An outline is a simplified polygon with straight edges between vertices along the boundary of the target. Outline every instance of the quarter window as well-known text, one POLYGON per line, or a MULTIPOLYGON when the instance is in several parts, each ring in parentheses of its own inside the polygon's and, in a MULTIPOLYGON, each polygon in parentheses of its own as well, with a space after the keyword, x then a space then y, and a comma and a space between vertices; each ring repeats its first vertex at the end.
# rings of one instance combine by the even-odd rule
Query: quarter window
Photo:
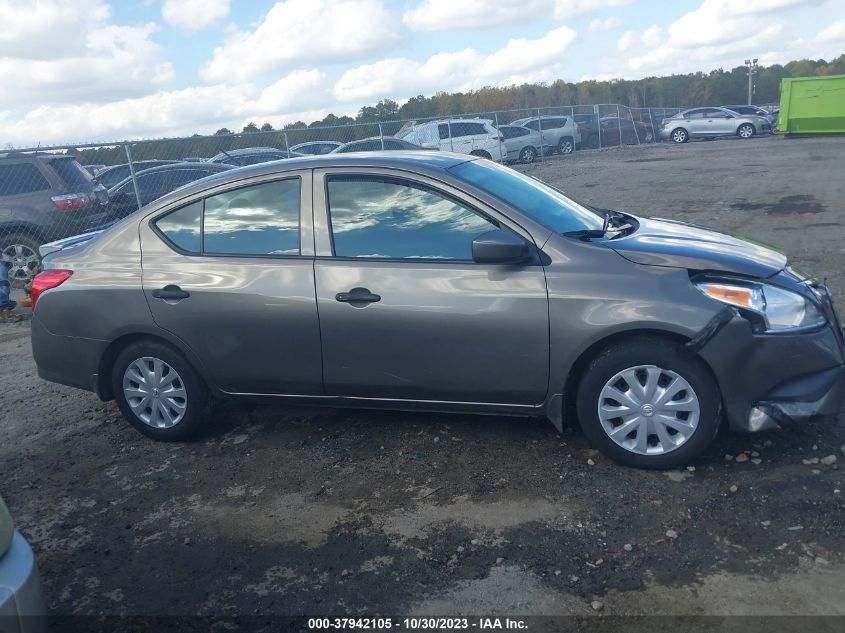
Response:
POLYGON ((392 179, 353 176, 349 177, 331 177, 328 182, 328 200, 335 255, 341 257, 408 259, 421 258, 455 260, 472 260, 472 239, 485 232, 497 228, 498 224, 457 201, 416 183, 392 179))
POLYGON ((15 163, 0 166, 0 196, 8 196, 21 194, 50 189, 49 183, 40 172, 37 167, 30 163, 15 163))
POLYGON ((168 214, 157 220, 156 225, 161 232, 176 246, 185 251, 199 254, 201 250, 201 234, 203 202, 198 201, 168 214))

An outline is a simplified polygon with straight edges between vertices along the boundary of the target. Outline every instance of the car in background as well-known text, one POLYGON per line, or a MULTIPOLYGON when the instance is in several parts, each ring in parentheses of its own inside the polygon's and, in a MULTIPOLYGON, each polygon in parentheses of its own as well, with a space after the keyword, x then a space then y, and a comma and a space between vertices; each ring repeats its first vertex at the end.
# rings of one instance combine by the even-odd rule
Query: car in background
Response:
POLYGON ((93 180, 89 172, 82 167, 73 156, 46 153, 28 154, 12 152, 0 155, 0 261, 7 266, 11 284, 16 288, 24 287, 38 271, 40 264, 38 249, 42 243, 83 232, 92 226, 103 223, 107 215, 108 195, 105 188, 93 180))
POLYGON ((341 146, 343 143, 332 141, 314 141, 297 144, 289 148, 291 152, 301 155, 324 155, 330 153, 335 149, 341 146))
POLYGON ((625 145, 634 145, 654 142, 654 133, 649 127, 638 121, 633 121, 624 117, 619 117, 613 116, 600 118, 601 140, 602 147, 625 145))
POLYGON ((404 140, 391 137, 372 137, 346 143, 333 150, 331 153, 344 153, 370 151, 395 151, 436 150, 439 148, 426 148, 409 142, 404 140))
MULTIPOLYGON (((142 207, 180 187, 211 175, 232 169, 232 166, 224 163, 172 163, 137 172, 136 177, 142 207)), ((130 176, 111 188, 108 193, 110 201, 109 207, 110 219, 118 219, 126 216, 136 211, 139 207, 133 180, 130 176)))
POLYGON ((755 115, 761 117, 766 118, 773 127, 777 119, 777 116, 766 110, 757 106, 751 105, 726 105, 721 107, 741 115, 755 115))
POLYGON ((103 164, 90 164, 82 166, 93 176, 97 176, 95 175, 107 166, 103 164))
POLYGON ((576 145, 576 149, 582 149, 587 148, 592 149, 596 149, 600 147, 599 130, 598 116, 593 113, 589 114, 575 114, 573 117, 578 128, 581 139, 580 143, 576 145))
POLYGON ((504 138, 494 126, 492 120, 484 119, 450 119, 413 125, 397 133, 396 137, 426 148, 432 148, 477 156, 500 162, 507 159, 507 151, 504 144, 504 138))
POLYGON ((715 138, 719 136, 737 136, 744 139, 749 139, 757 134, 771 132, 771 124, 766 118, 755 115, 741 115, 725 108, 717 107, 704 107, 685 110, 674 116, 662 121, 659 133, 660 138, 671 140, 676 143, 684 143, 694 138, 715 138))
POLYGON ((572 117, 562 116, 545 115, 540 117, 531 117, 519 119, 510 123, 512 125, 527 127, 542 134, 544 151, 556 152, 563 155, 572 153, 582 140, 577 124, 572 117))
POLYGON ((504 139, 504 144, 507 151, 508 158, 508 162, 518 162, 526 164, 533 163, 539 155, 540 149, 542 145, 542 139, 540 133, 529 128, 520 126, 508 125, 503 125, 498 128, 504 139))
MULTIPOLYGON (((107 189, 111 188, 115 185, 131 175, 130 165, 128 163, 105 167, 96 174, 95 179, 107 189)), ((136 173, 140 171, 160 166, 180 162, 175 160, 147 160, 133 161, 133 166, 136 173)))
POLYGON ((232 150, 222 151, 205 162, 210 163, 221 163, 233 166, 243 166, 276 160, 291 158, 294 154, 288 150, 269 147, 254 147, 232 150))
POLYGON ((36 560, 33 551, 23 536, 15 530, 12 519, 2 498, 0 496, 0 631, 12 633, 43 633, 47 631, 47 611, 36 560))

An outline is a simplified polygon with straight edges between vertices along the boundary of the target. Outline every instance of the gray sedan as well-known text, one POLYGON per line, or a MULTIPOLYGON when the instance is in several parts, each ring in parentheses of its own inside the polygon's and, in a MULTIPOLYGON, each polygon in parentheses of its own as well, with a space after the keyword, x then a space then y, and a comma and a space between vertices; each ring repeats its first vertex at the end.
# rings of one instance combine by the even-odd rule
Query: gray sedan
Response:
POLYGON ((589 208, 537 180, 484 159, 444 152, 378 152, 300 158, 230 170, 180 188, 98 234, 54 246, 33 284, 32 348, 40 376, 115 399, 127 420, 142 433, 162 441, 186 438, 205 424, 209 404, 216 399, 268 397, 278 402, 546 417, 559 429, 577 419, 590 441, 623 464, 651 468, 677 467, 706 451, 724 415, 732 429, 754 431, 838 412, 845 398, 845 341, 826 288, 790 269, 783 254, 749 241, 686 224, 589 208))
POLYGON ((676 143, 684 143, 694 138, 714 138, 720 136, 737 136, 744 139, 748 139, 758 134, 771 132, 771 122, 765 117, 754 115, 742 115, 722 107, 706 107, 687 110, 662 121, 659 133, 659 138, 671 140, 676 143))

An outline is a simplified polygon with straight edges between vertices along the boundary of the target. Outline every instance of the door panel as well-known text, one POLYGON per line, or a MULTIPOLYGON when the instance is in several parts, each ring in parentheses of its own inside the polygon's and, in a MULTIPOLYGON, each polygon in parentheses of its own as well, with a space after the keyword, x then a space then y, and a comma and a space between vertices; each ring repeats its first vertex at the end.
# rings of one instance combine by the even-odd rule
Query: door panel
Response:
POLYGON ((352 397, 532 405, 542 402, 548 389, 548 302, 544 271, 539 264, 523 265, 478 264, 470 260, 472 236, 499 226, 532 241, 491 209, 480 209, 443 184, 379 169, 378 186, 360 186, 359 177, 376 175, 338 169, 329 174, 319 169, 315 174, 315 234, 317 238, 315 272, 323 351, 325 395, 352 397), (327 190, 335 203, 335 241, 328 240, 331 223, 326 204, 327 190), (379 298, 368 302, 348 301, 352 289, 366 290, 379 298), (337 188, 330 175, 354 181, 357 187, 337 188), (335 247, 345 257, 333 257, 335 247))
MULTIPOLYGON (((308 227, 301 239, 302 256, 219 256, 182 253, 172 249, 148 221, 140 223, 144 292, 156 324, 176 335, 202 360, 207 374, 220 389, 229 392, 310 395, 322 395, 322 375, 319 328, 315 297, 311 233, 311 197, 310 172, 302 172, 300 199, 301 225, 308 227), (190 294, 180 301, 155 298, 153 292, 171 284, 190 294)), ((174 234, 180 247, 190 249, 199 239, 174 234)), ((242 198, 230 198, 226 199, 242 212, 247 209, 242 198)), ((256 217, 254 206, 246 217, 256 217)), ((219 233, 214 239, 223 240, 219 233)))

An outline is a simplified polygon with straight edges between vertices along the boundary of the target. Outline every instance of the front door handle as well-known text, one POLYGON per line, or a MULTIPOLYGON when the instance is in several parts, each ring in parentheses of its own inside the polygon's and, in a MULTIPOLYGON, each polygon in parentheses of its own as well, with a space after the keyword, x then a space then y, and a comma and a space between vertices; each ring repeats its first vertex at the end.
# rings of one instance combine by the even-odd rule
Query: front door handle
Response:
POLYGON ((348 292, 343 292, 336 294, 336 300, 340 302, 356 303, 359 302, 364 303, 377 302, 381 300, 381 296, 377 294, 371 293, 368 289, 358 287, 352 289, 348 292))
POLYGON ((155 298, 166 300, 181 300, 189 297, 190 293, 182 290, 178 285, 166 285, 164 288, 153 290, 151 295, 155 298))

